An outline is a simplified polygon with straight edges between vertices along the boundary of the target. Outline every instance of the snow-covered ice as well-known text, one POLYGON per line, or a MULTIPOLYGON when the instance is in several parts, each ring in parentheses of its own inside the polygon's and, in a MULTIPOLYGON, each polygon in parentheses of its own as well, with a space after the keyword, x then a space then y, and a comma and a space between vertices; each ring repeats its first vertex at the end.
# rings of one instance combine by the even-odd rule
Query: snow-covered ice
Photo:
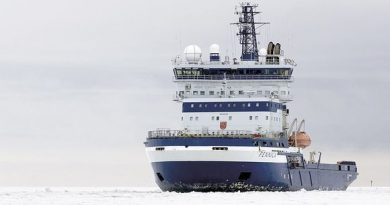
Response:
POLYGON ((371 205, 378 204, 390 204, 390 187, 386 188, 358 188, 352 187, 345 191, 313 191, 283 192, 257 192, 235 193, 178 193, 162 192, 157 188, 106 188, 102 187, 92 188, 66 188, 62 187, 48 188, 33 188, 5 187, 0 189, 0 205, 123 205, 132 205, 145 204, 150 205, 154 204, 159 205, 163 205, 167 204, 172 205, 192 205, 215 204, 231 205, 244 204, 291 204, 296 205, 311 204, 318 204, 322 205, 329 204, 367 204, 371 205))

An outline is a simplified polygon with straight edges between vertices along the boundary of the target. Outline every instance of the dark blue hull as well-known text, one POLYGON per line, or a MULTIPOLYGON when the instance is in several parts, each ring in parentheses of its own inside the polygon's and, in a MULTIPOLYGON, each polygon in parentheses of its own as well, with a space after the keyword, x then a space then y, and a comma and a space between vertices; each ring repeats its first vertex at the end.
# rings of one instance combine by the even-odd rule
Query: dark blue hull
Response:
POLYGON ((200 192, 214 191, 294 191, 303 189, 308 190, 346 190, 352 181, 356 179, 357 173, 354 171, 332 170, 316 168, 315 166, 312 168, 300 168, 288 169, 287 164, 273 163, 237 162, 158 162, 152 164, 155 174, 156 183, 164 191, 188 192, 193 191, 202 191, 200 192))

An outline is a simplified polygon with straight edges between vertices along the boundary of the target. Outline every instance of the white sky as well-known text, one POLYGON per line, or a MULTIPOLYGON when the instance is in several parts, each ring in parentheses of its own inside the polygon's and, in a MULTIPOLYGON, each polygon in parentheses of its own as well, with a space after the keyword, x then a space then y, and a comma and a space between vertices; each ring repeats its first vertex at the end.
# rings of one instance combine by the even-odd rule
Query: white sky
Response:
MULTIPOLYGON (((219 43, 224 55, 239 54, 240 50, 232 44, 235 30, 228 24, 235 21, 234 8, 241 1, 233 0, 208 1, 204 0, 191 1, 169 0, 130 1, 74 0, 61 1, 45 0, 0 1, 0 185, 6 186, 153 186, 152 172, 145 155, 143 145, 148 130, 164 127, 177 127, 180 111, 179 106, 171 101, 174 91, 170 61, 175 55, 180 54, 186 45, 197 44, 206 52, 211 43, 219 43)), ((280 42, 287 56, 294 58, 299 65, 294 74, 296 81, 293 86, 295 101, 289 105, 293 116, 307 119, 306 129, 312 135, 313 145, 308 150, 323 151, 323 161, 357 160, 360 175, 354 186, 367 186, 372 178, 377 186, 390 186, 389 138, 388 133, 390 110, 387 105, 390 98, 390 64, 388 60, 390 49, 390 2, 385 0, 358 1, 346 0, 315 0, 311 1, 295 0, 263 0, 260 5, 263 12, 262 19, 273 23, 262 30, 262 46, 269 41, 280 42)))

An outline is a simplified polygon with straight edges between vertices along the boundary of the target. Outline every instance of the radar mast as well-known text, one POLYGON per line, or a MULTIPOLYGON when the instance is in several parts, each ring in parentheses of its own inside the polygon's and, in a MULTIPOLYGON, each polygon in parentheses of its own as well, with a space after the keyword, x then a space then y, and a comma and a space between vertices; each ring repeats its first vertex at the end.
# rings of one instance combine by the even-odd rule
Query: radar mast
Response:
POLYGON ((237 25, 239 30, 237 34, 240 38, 240 43, 242 47, 241 61, 259 61, 259 51, 257 45, 257 39, 256 37, 258 33, 256 33, 256 24, 261 26, 270 23, 262 22, 255 22, 255 16, 261 12, 257 12, 256 9, 259 5, 247 2, 246 2, 240 4, 240 8, 236 8, 236 14, 239 15, 239 22, 233 24, 237 25))

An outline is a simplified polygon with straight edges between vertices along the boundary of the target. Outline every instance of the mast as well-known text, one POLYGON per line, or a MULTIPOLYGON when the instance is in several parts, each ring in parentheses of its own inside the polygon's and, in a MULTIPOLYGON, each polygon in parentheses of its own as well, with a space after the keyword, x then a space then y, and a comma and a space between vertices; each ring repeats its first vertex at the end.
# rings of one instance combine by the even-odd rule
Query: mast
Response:
POLYGON ((255 16, 261 12, 257 12, 256 9, 259 5, 247 2, 240 4, 241 9, 240 10, 236 8, 236 14, 239 15, 239 22, 234 24, 238 26, 239 30, 237 34, 240 38, 240 43, 242 47, 242 51, 241 58, 242 61, 258 61, 259 57, 257 43, 257 39, 256 37, 258 33, 256 33, 256 24, 261 26, 270 23, 260 22, 255 22, 255 16))

